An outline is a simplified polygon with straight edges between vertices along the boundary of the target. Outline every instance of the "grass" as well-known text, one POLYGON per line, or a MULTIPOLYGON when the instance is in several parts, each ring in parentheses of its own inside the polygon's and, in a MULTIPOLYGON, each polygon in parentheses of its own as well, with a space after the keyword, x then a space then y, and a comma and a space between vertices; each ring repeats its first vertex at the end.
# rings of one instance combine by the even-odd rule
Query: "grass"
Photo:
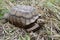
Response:
MULTIPOLYGON (((46 37, 46 39, 48 39, 48 40, 54 40, 54 39, 59 40, 60 38, 59 36, 60 36, 60 0, 47 0, 42 2, 42 1, 39 0, 32 0, 27 2, 27 0, 24 1, 20 1, 19 2, 15 0, 10 0, 11 3, 15 5, 20 4, 20 5, 30 5, 31 6, 37 7, 39 11, 41 10, 39 9, 41 7, 41 9, 43 9, 42 11, 43 11, 43 17, 42 18, 48 22, 44 25, 43 29, 41 29, 39 30, 39 34, 37 34, 38 35, 38 37, 36 37, 36 39, 39 39, 39 38, 42 40, 43 39, 46 37), (53 35, 53 37, 51 37, 53 35), (56 36, 57 35, 57 37, 56 36), (44 8, 44 9, 43 8, 44 8), (58 36, 59 35, 59 36, 58 36), (43 37, 42 36, 43 36, 43 37)), ((8 24, 8 23, 2 25, 4 29, 4 31, 7 34, 7 36, 5 34, 6 40, 9 40, 10 39, 11 40, 11 39, 17 38, 18 40, 31 40, 31 36, 30 35, 27 35, 27 33, 24 32, 23 30, 21 31, 21 29, 16 28, 15 27, 8 24), (25 37, 24 36, 22 36, 23 35, 23 32, 25 34, 25 37), (20 30, 21 32, 17 31, 20 30), (5 29, 5 27, 8 27, 5 29), (10 28, 10 27, 12 27, 10 28), (5 25, 5 26, 4 26, 5 25), (8 30, 8 31, 7 31, 8 30), (22 35, 21 34, 22 34, 22 35), (12 38, 13 37, 13 38, 12 38), (18 38, 17 37, 18 37, 18 38)), ((0 0, 0 4, 1 6, 0 6, 0 19, 3 18, 3 16, 5 13, 8 13, 11 7, 10 7, 10 5, 7 4, 5 1, 0 0)), ((41 14, 42 14, 42 13, 41 14)), ((33 34, 34 35, 34 34, 33 34)), ((36 34, 35 34, 36 35, 36 34)), ((35 36, 34 37, 35 37, 35 36)))

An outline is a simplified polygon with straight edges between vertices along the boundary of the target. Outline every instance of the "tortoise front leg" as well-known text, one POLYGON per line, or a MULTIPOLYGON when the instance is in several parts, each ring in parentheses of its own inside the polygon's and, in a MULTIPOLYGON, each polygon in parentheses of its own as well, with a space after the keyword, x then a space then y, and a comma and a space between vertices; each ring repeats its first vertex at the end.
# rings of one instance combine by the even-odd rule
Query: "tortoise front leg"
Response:
POLYGON ((41 27, 36 23, 33 24, 35 25, 30 28, 25 30, 27 30, 29 32, 33 31, 34 33, 36 31, 41 27))

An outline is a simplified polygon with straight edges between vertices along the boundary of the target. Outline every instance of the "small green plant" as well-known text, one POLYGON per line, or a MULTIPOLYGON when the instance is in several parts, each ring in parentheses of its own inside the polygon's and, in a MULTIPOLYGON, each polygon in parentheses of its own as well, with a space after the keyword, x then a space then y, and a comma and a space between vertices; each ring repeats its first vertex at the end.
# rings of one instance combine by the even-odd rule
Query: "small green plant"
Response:
POLYGON ((25 35, 25 37, 20 36, 18 40, 30 40, 30 36, 29 35, 25 35))
POLYGON ((2 19, 4 14, 8 12, 9 12, 7 8, 3 7, 6 5, 4 5, 4 1, 0 0, 0 19, 2 19))
POLYGON ((2 19, 4 14, 9 12, 8 9, 4 8, 0 8, 0 19, 2 19))

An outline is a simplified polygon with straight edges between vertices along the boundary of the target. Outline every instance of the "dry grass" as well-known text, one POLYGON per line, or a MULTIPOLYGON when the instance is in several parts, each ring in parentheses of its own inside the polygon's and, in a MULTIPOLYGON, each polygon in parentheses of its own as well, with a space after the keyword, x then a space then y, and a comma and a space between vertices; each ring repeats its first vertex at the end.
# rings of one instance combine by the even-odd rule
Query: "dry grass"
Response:
POLYGON ((6 7, 9 11, 10 9, 10 8, 18 4, 23 5, 29 5, 37 8, 37 12, 41 14, 42 14, 42 20, 43 18, 46 22, 44 26, 45 27, 43 27, 39 30, 35 32, 28 33, 23 29, 21 29, 12 25, 9 23, 8 22, 4 24, 1 23, 1 27, 3 28, 3 35, 0 40, 60 40, 60 11, 59 13, 60 8, 59 10, 60 6, 56 4, 53 6, 52 7, 52 3, 49 7, 49 3, 51 2, 46 2, 46 3, 45 5, 45 0, 38 0, 34 1, 36 0, 26 1, 28 0, 22 1, 18 1, 14 2, 6 1, 7 0, 3 1, 6 2, 5 8, 6 7), (7 3, 8 3, 8 4, 7 5, 7 3), (56 5, 58 6, 55 6, 56 5), (54 9, 54 10, 53 11, 53 9, 54 9))

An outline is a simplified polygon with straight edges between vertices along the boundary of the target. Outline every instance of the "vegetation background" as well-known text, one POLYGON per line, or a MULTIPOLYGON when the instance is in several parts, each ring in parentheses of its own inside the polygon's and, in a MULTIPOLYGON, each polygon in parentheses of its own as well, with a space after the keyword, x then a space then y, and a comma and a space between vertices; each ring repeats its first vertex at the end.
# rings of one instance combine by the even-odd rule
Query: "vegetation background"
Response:
MULTIPOLYGON (((2 27, 2 32, 0 32, 0 40, 60 40, 60 0, 0 0, 0 20, 1 18, 0 23, 0 27, 2 27), (5 13, 9 13, 10 9, 14 6, 19 5, 17 4, 22 5, 29 5, 37 8, 38 10, 36 11, 40 13, 41 15, 42 13, 42 17, 46 22, 46 23, 43 28, 39 30, 39 33, 38 31, 34 33, 33 32, 29 33, 26 32, 22 29, 16 28, 18 27, 12 27, 14 26, 8 23, 8 22, 4 24, 2 23, 3 19, 2 21, 3 16, 5 13)), ((1 30, 1 29, 0 28, 0 30, 1 30)))

